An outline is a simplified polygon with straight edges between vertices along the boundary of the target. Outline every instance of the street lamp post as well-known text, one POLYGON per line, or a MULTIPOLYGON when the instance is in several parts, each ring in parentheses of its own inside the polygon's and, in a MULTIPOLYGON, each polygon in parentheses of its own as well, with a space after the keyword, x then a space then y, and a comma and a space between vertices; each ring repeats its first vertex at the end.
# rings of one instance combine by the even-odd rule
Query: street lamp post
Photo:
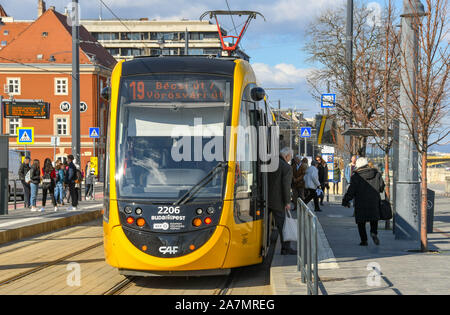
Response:
MULTIPOLYGON (((398 176, 396 184, 395 215, 395 235, 396 239, 400 239, 419 240, 420 205, 419 203, 420 187, 418 167, 418 153, 413 139, 416 135, 410 133, 407 124, 399 122, 399 144, 398 176)), ((412 100, 416 100, 416 76, 418 68, 418 17, 424 15, 424 8, 422 4, 419 0, 404 0, 403 5, 401 40, 401 79, 404 84, 400 84, 400 105, 405 113, 414 121, 417 115, 414 111, 412 100)), ((426 215, 425 218, 425 226, 421 227, 425 229, 425 243, 426 241, 426 215)))
POLYGON ((80 152, 80 96, 79 67, 80 69, 79 60, 79 7, 78 0, 73 0, 72 5, 71 19, 72 25, 72 154, 76 160, 81 167, 80 152))

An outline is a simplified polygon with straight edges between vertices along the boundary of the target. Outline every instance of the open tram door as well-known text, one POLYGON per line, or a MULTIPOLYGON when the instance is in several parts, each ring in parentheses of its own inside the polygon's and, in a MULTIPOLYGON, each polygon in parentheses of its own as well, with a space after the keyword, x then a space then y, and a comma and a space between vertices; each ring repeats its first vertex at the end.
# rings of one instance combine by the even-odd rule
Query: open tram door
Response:
POLYGON ((279 137, 277 134, 271 135, 270 127, 272 126, 271 120, 271 113, 266 101, 266 98, 264 90, 260 88, 256 88, 251 92, 258 95, 252 95, 254 100, 260 99, 261 101, 252 103, 252 107, 250 109, 250 117, 251 125, 256 127, 258 129, 256 142, 257 144, 258 155, 257 168, 257 186, 253 191, 253 196, 256 200, 256 208, 261 212, 260 215, 263 221, 261 234, 262 240, 261 256, 265 257, 268 253, 270 245, 270 236, 271 228, 268 204, 268 173, 266 169, 270 163, 268 157, 275 144, 273 140, 273 136, 279 137), (260 154, 265 151, 264 155, 260 154))
MULTIPOLYGON (((251 20, 256 18, 259 14, 265 21, 265 17, 261 13, 254 11, 236 11, 214 10, 204 12, 200 17, 200 22, 205 17, 209 15, 209 19, 215 19, 218 30, 219 37, 221 41, 222 50, 229 52, 231 56, 236 50, 241 40, 248 28, 251 20), (231 35, 224 35, 218 20, 218 16, 223 16, 228 14, 233 20, 232 16, 246 17, 246 21, 244 22, 240 33, 235 36, 231 35), (231 42, 224 41, 231 39, 231 42)), ((236 34, 237 32, 236 26, 235 28, 236 34)))

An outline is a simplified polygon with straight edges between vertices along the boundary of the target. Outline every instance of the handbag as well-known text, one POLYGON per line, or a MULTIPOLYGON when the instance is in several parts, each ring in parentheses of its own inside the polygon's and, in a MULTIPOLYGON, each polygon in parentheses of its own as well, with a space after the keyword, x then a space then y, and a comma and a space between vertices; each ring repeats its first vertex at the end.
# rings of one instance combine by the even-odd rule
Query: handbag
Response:
POLYGON ((29 170, 28 171, 25 176, 25 181, 28 185, 31 181, 31 169, 29 170))
POLYGON ((297 230, 298 232, 298 226, 297 219, 294 219, 291 214, 290 211, 286 211, 286 214, 283 229, 283 241, 297 241, 298 239, 298 235, 297 230))
POLYGON ((389 200, 386 199, 386 194, 384 200, 380 200, 380 220, 388 220, 392 219, 393 215, 392 214, 392 208, 390 203, 389 200))

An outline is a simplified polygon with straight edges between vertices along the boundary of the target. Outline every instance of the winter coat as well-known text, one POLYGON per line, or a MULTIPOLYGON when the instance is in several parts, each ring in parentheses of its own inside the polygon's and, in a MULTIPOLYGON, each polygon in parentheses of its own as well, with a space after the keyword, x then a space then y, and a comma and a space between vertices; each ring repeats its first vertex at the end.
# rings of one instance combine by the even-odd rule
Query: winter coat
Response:
POLYGON ((305 187, 308 189, 317 189, 320 185, 319 177, 318 174, 318 170, 316 166, 309 166, 307 170, 304 178, 305 180, 305 187))
POLYGON ((356 223, 363 223, 367 221, 371 221, 380 220, 380 193, 384 191, 384 187, 385 185, 381 174, 376 169, 366 166, 356 170, 351 178, 350 185, 343 199, 343 205, 348 205, 350 200, 354 199, 355 217, 356 223))
POLYGON ((301 164, 298 168, 296 163, 292 165, 293 174, 292 187, 295 189, 300 190, 305 188, 305 184, 304 177, 306 173, 307 168, 307 164, 301 164))
POLYGON ((291 166, 280 155, 279 160, 279 165, 278 169, 274 172, 268 173, 268 182, 269 186, 268 197, 269 198, 268 203, 269 208, 278 211, 284 211, 286 205, 290 204, 291 200, 291 194, 292 170, 291 166))

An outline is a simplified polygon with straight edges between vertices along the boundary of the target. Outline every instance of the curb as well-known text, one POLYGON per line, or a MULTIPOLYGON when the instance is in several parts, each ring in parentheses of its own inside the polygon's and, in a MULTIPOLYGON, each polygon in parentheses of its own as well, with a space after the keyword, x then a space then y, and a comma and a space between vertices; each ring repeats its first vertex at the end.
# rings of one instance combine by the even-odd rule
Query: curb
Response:
POLYGON ((100 209, 98 210, 90 211, 48 221, 3 231, 0 232, 0 244, 6 243, 19 240, 30 237, 40 234, 51 232, 68 227, 87 222, 94 220, 102 216, 102 210, 100 209))

